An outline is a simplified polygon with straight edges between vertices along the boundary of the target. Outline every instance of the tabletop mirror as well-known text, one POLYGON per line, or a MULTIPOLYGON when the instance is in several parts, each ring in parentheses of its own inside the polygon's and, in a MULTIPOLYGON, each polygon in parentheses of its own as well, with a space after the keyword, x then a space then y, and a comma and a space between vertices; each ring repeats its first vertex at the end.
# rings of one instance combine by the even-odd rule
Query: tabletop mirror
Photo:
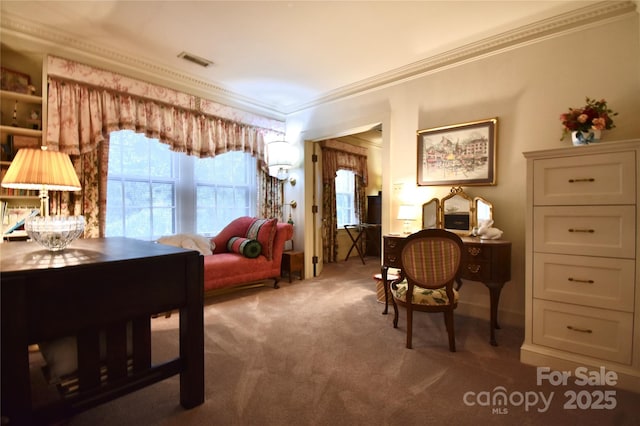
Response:
POLYGON ((491 203, 484 199, 480 197, 475 197, 474 200, 475 217, 475 221, 474 226, 479 226, 481 222, 493 219, 493 207, 491 203))
POLYGON ((483 198, 479 197, 472 198, 463 191, 461 187, 453 187, 448 195, 440 199, 434 198, 422 205, 422 229, 437 228, 442 228, 463 235, 468 235, 472 233, 473 228, 478 226, 480 222, 493 218, 493 207, 491 203, 483 198))
POLYGON ((474 226, 472 212, 473 214, 473 199, 466 194, 460 187, 453 188, 448 196, 442 198, 441 203, 442 227, 447 230, 463 233, 469 233, 474 226))
POLYGON ((422 205, 422 229, 427 229, 440 228, 440 199, 434 198, 427 202, 422 205))

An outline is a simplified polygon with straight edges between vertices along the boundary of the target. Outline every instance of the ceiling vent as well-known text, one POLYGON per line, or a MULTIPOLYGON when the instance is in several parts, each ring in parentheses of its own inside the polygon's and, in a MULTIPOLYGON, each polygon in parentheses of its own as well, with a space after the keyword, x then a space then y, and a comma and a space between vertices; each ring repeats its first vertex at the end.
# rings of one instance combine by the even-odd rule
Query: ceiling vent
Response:
POLYGON ((188 61, 206 68, 213 64, 213 62, 208 60, 186 52, 183 52, 178 55, 178 57, 188 61))

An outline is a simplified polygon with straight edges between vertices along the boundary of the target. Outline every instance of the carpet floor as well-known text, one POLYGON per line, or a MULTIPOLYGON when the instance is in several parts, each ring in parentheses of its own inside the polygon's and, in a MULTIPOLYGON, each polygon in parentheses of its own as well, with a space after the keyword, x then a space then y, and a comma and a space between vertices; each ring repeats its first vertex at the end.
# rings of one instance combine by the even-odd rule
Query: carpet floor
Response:
MULTIPOLYGON (((382 315, 383 305, 377 302, 373 276, 380 268, 371 257, 364 266, 358 258, 325 266, 322 276, 292 283, 282 282, 280 290, 267 287, 241 291, 205 300, 205 403, 193 409, 184 411, 179 404, 179 379, 174 377, 78 415, 65 423, 73 426, 126 425, 418 425, 441 424, 466 425, 640 425, 640 395, 614 388, 578 386, 571 382, 565 386, 537 385, 536 368, 519 363, 519 350, 524 334, 522 329, 507 327, 497 331, 498 347, 488 344, 489 321, 455 315, 457 353, 450 353, 442 314, 415 313, 413 350, 405 349, 406 313, 401 309, 398 329, 392 327, 392 315, 382 315), (591 399, 608 390, 608 409, 595 409, 591 399), (571 392, 581 396, 580 407, 571 408, 571 392)), ((178 314, 153 320, 154 359, 164 359, 177 353, 178 314)))

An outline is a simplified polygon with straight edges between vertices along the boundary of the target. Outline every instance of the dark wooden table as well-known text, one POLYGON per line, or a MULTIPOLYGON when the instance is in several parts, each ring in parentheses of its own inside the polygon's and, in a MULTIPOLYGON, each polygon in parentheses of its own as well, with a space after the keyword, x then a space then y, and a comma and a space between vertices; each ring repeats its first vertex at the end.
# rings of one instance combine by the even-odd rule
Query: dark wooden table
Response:
MULTIPOLYGON (((506 282, 511 280, 511 242, 504 240, 483 240, 477 237, 461 237, 466 251, 461 267, 460 277, 465 280, 481 282, 489 289, 490 299, 490 343, 496 347, 495 329, 499 329, 498 318, 498 308, 501 290, 506 282)), ((382 274, 383 282, 387 283, 387 272, 389 268, 402 269, 401 258, 401 252, 404 245, 405 237, 398 235, 385 235, 383 239, 384 253, 382 267, 382 274)), ((384 315, 388 312, 388 304, 385 303, 384 315)), ((385 284, 385 299, 388 289, 385 284)), ((463 282, 458 282, 460 287, 463 282)))
POLYGON ((203 276, 203 260, 198 252, 154 243, 122 238, 78 239, 62 252, 50 252, 34 242, 11 242, 0 245, 2 358, 1 363, 1 407, 3 419, 11 424, 30 424, 55 421, 152 384, 176 374, 180 374, 180 404, 189 409, 204 402, 203 276), (39 409, 34 408, 30 379, 28 345, 74 335, 78 343, 78 372, 79 392, 39 409), (175 309, 180 311, 179 357, 159 365, 151 365, 151 345, 150 316, 175 309), (107 359, 99 359, 99 331, 106 334, 107 359), (132 355, 126 354, 126 323, 132 324, 132 355), (106 364, 107 376, 98 372, 106 364))

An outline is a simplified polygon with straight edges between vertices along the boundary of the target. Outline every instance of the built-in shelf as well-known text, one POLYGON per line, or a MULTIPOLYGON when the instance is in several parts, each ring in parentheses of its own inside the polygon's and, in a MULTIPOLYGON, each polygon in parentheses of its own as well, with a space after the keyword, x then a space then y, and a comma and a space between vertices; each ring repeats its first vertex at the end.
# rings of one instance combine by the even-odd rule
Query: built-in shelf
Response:
POLYGON ((42 97, 34 95, 25 94, 12 91, 0 90, 0 99, 5 99, 14 100, 25 103, 42 104, 42 97))
POLYGON ((28 136, 38 138, 42 138, 42 130, 31 129, 22 127, 9 126, 5 125, 0 125, 0 132, 3 133, 24 136, 28 136))

